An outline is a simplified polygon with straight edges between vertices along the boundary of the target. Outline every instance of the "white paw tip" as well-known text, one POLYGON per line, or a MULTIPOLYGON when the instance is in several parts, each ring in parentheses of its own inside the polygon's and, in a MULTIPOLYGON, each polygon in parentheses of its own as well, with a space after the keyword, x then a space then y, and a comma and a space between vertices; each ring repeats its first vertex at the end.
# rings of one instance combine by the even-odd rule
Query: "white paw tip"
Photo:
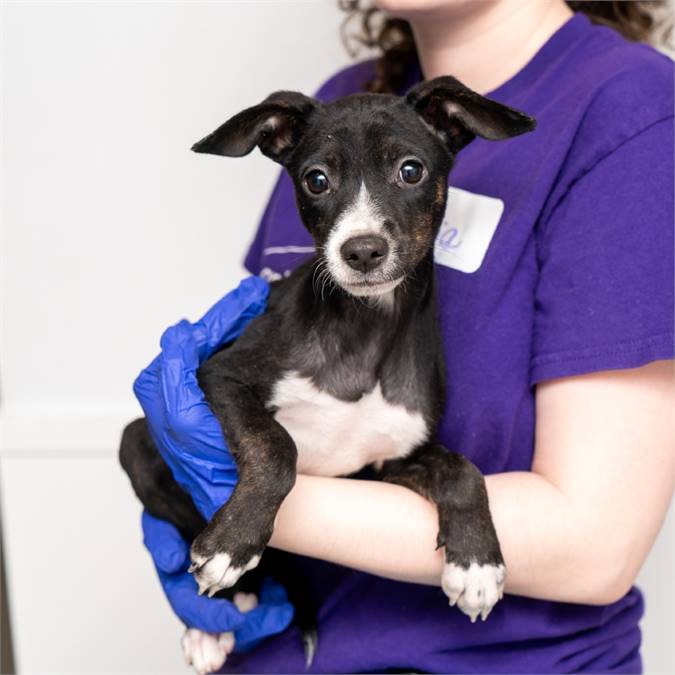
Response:
POLYGON ((246 571, 250 571, 250 570, 255 568, 259 564, 261 557, 261 555, 256 555, 251 558, 248 563, 244 566, 244 570, 246 571))
POLYGON ((503 595, 503 589, 505 577, 505 568, 503 564, 495 565, 473 563, 467 568, 451 563, 445 565, 441 581, 442 588, 449 599, 450 606, 457 605, 459 609, 470 617, 473 624, 480 615, 484 622, 494 606, 503 595))
POLYGON ((234 637, 233 633, 210 634, 196 629, 187 629, 181 641, 186 663, 193 666, 198 675, 205 675, 219 670, 225 662, 228 654, 234 649, 234 637))
POLYGON ((231 563, 231 556, 226 553, 218 553, 209 559, 203 558, 203 562, 193 555, 193 561, 199 565, 198 569, 194 575, 198 583, 200 596, 207 591, 210 598, 220 590, 234 585, 244 573, 256 567, 260 560, 260 556, 253 556, 243 567, 233 567, 231 563))
POLYGON ((258 606, 258 599, 255 594, 251 593, 238 592, 233 596, 233 601, 238 610, 245 613, 254 609, 258 606))
POLYGON ((207 562, 208 558, 192 552, 190 557, 192 562, 191 568, 197 569, 205 563, 207 562))
POLYGON ((219 641, 221 647, 226 654, 232 653, 235 645, 235 638, 233 632, 226 632, 220 634, 219 641))

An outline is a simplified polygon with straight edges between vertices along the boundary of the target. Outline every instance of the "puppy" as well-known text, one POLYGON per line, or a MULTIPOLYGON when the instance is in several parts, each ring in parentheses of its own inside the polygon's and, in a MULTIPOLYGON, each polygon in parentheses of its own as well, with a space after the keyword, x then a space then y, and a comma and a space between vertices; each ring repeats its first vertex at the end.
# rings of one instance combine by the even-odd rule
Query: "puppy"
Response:
MULTIPOLYGON (((193 146, 195 152, 235 157, 248 154, 256 147, 286 169, 293 180, 301 219, 316 243, 316 256, 271 287, 267 312, 252 321, 237 341, 218 352, 199 368, 198 379, 238 465, 239 482, 230 498, 206 526, 187 495, 177 487, 149 437, 144 419, 131 423, 123 435, 120 458, 140 499, 152 514, 168 519, 192 539, 192 570, 201 591, 211 594, 234 585, 245 572, 257 565, 270 538, 278 508, 294 484, 296 473, 344 477, 372 464, 382 480, 409 487, 437 505, 439 517, 438 546, 444 548, 446 564, 440 582, 450 601, 473 619, 486 617, 503 592, 505 567, 489 509, 484 477, 468 459, 436 443, 433 435, 443 409, 444 363, 436 313, 433 258, 434 242, 445 212, 448 175, 458 152, 477 136, 491 140, 506 139, 535 129, 533 118, 476 94, 451 77, 441 77, 416 86, 404 97, 359 93, 326 105, 299 93, 280 91, 238 114, 193 146)), ((183 643, 204 642, 185 649, 194 662, 196 652, 216 655, 201 670, 220 666, 234 640, 189 631, 183 643)))

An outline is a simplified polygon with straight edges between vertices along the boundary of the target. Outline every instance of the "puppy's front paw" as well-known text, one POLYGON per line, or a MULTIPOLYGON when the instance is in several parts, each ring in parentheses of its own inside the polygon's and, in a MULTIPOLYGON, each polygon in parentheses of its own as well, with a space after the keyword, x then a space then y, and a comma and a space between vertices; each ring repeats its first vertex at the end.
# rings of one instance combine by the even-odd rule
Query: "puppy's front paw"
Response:
POLYGON ((197 629, 188 628, 183 636, 181 643, 187 664, 192 666, 198 675, 204 675, 218 671, 224 664, 228 655, 232 652, 235 644, 234 633, 226 632, 217 634, 207 633, 197 629))
POLYGON ((447 562, 444 568, 441 583, 443 590, 448 597, 451 607, 456 604, 460 610, 469 616, 472 622, 476 621, 479 614, 484 622, 495 604, 502 598, 506 573, 504 564, 479 564, 474 562, 465 567, 455 563, 447 562))
POLYGON ((210 597, 220 590, 233 586, 244 573, 256 567, 272 534, 274 514, 261 509, 253 510, 249 504, 243 509, 233 496, 215 515, 207 526, 193 542, 190 553, 192 564, 189 570, 194 576, 198 584, 200 594, 207 593, 210 597))
POLYGON ((200 595, 206 593, 211 597, 220 590, 233 586, 245 572, 254 568, 258 565, 261 555, 255 555, 243 561, 226 552, 206 553, 200 553, 200 549, 193 546, 191 553, 192 566, 188 569, 193 575, 198 583, 200 595))

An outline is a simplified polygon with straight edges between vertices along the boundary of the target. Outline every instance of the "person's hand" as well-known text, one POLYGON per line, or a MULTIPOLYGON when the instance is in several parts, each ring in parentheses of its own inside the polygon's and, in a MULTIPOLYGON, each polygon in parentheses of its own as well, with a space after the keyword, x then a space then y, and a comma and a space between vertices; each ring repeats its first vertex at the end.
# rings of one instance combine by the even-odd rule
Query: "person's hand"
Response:
POLYGON ((280 632, 289 625, 293 617, 293 608, 283 587, 269 578, 265 580, 258 596, 258 605, 247 612, 240 612, 235 605, 225 599, 209 598, 197 594, 197 583, 187 571, 189 563, 189 546, 175 527, 166 521, 159 519, 144 511, 142 517, 142 525, 145 545, 152 557, 165 594, 174 612, 186 626, 211 633, 234 632, 236 651, 244 651, 253 647, 265 638, 280 632))
MULTIPOLYGON (((155 444, 178 482, 192 497, 198 509, 207 520, 228 500, 237 482, 236 464, 227 446, 219 423, 211 411, 197 382, 196 372, 199 365, 223 345, 236 339, 250 321, 265 310, 269 287, 267 282, 257 277, 249 277, 217 303, 195 324, 183 321, 165 331, 161 339, 162 351, 134 382, 134 391, 145 413, 148 428, 155 444)), ((199 597, 197 583, 187 571, 189 563, 189 545, 173 525, 144 512, 143 527, 145 544, 151 554, 165 593, 175 613, 187 626, 213 633, 235 631, 237 650, 250 648, 265 637, 282 631, 292 621, 293 609, 282 587, 268 579, 262 586, 257 608, 243 614, 228 600, 199 597)))
POLYGON ((193 324, 184 320, 166 330, 161 339, 161 352, 134 382, 134 391, 145 413, 148 428, 155 444, 171 470, 175 479, 191 496, 198 509, 207 520, 228 500, 237 482, 236 464, 226 444, 220 424, 211 411, 198 384, 196 373, 198 366, 223 345, 236 339, 252 319, 264 312, 270 285, 261 278, 253 276, 242 281, 239 287, 227 294, 207 312, 201 320, 193 324))

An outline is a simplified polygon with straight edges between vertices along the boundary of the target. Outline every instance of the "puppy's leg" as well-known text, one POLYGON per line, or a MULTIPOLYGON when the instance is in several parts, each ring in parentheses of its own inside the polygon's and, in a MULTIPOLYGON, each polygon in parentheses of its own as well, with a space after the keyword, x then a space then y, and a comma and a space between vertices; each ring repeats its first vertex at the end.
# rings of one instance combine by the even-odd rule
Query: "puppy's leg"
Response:
POLYGON ((477 468, 466 458, 439 445, 430 444, 419 448, 406 458, 387 462, 382 467, 382 480, 405 486, 435 503, 438 507, 439 519, 438 547, 444 547, 446 563, 442 577, 442 587, 452 605, 456 605, 474 621, 479 614, 485 620, 493 607, 502 596, 505 576, 505 566, 490 512, 484 478, 477 468))
POLYGON ((250 388, 232 380, 221 380, 215 389, 210 387, 207 396, 214 413, 221 423, 225 437, 237 463, 239 479, 231 497, 215 515, 204 531, 195 540, 191 549, 192 569, 201 591, 211 595, 221 589, 232 586, 242 574, 256 566, 271 535, 276 514, 281 503, 295 483, 297 453, 295 445, 288 433, 276 420, 250 388))
MULTIPOLYGON (((233 632, 209 633, 193 628, 187 628, 181 642, 187 665, 192 665, 198 675, 203 675, 216 672, 222 668, 229 654, 233 651, 236 640, 233 632)), ((256 595, 239 592, 234 594, 233 602, 241 612, 249 612, 258 605, 258 599, 256 595)))
POLYGON ((196 508, 191 498, 178 484, 152 441, 144 417, 131 422, 124 430, 119 451, 120 463, 130 479, 135 493, 148 511, 155 516, 170 521, 188 541, 192 541, 205 527, 206 522, 196 508))
POLYGON ((204 675, 217 672, 224 664, 228 655, 232 652, 235 644, 234 634, 230 632, 222 633, 209 633, 193 628, 187 628, 182 638, 181 643, 186 663, 192 665, 197 675, 204 675))

